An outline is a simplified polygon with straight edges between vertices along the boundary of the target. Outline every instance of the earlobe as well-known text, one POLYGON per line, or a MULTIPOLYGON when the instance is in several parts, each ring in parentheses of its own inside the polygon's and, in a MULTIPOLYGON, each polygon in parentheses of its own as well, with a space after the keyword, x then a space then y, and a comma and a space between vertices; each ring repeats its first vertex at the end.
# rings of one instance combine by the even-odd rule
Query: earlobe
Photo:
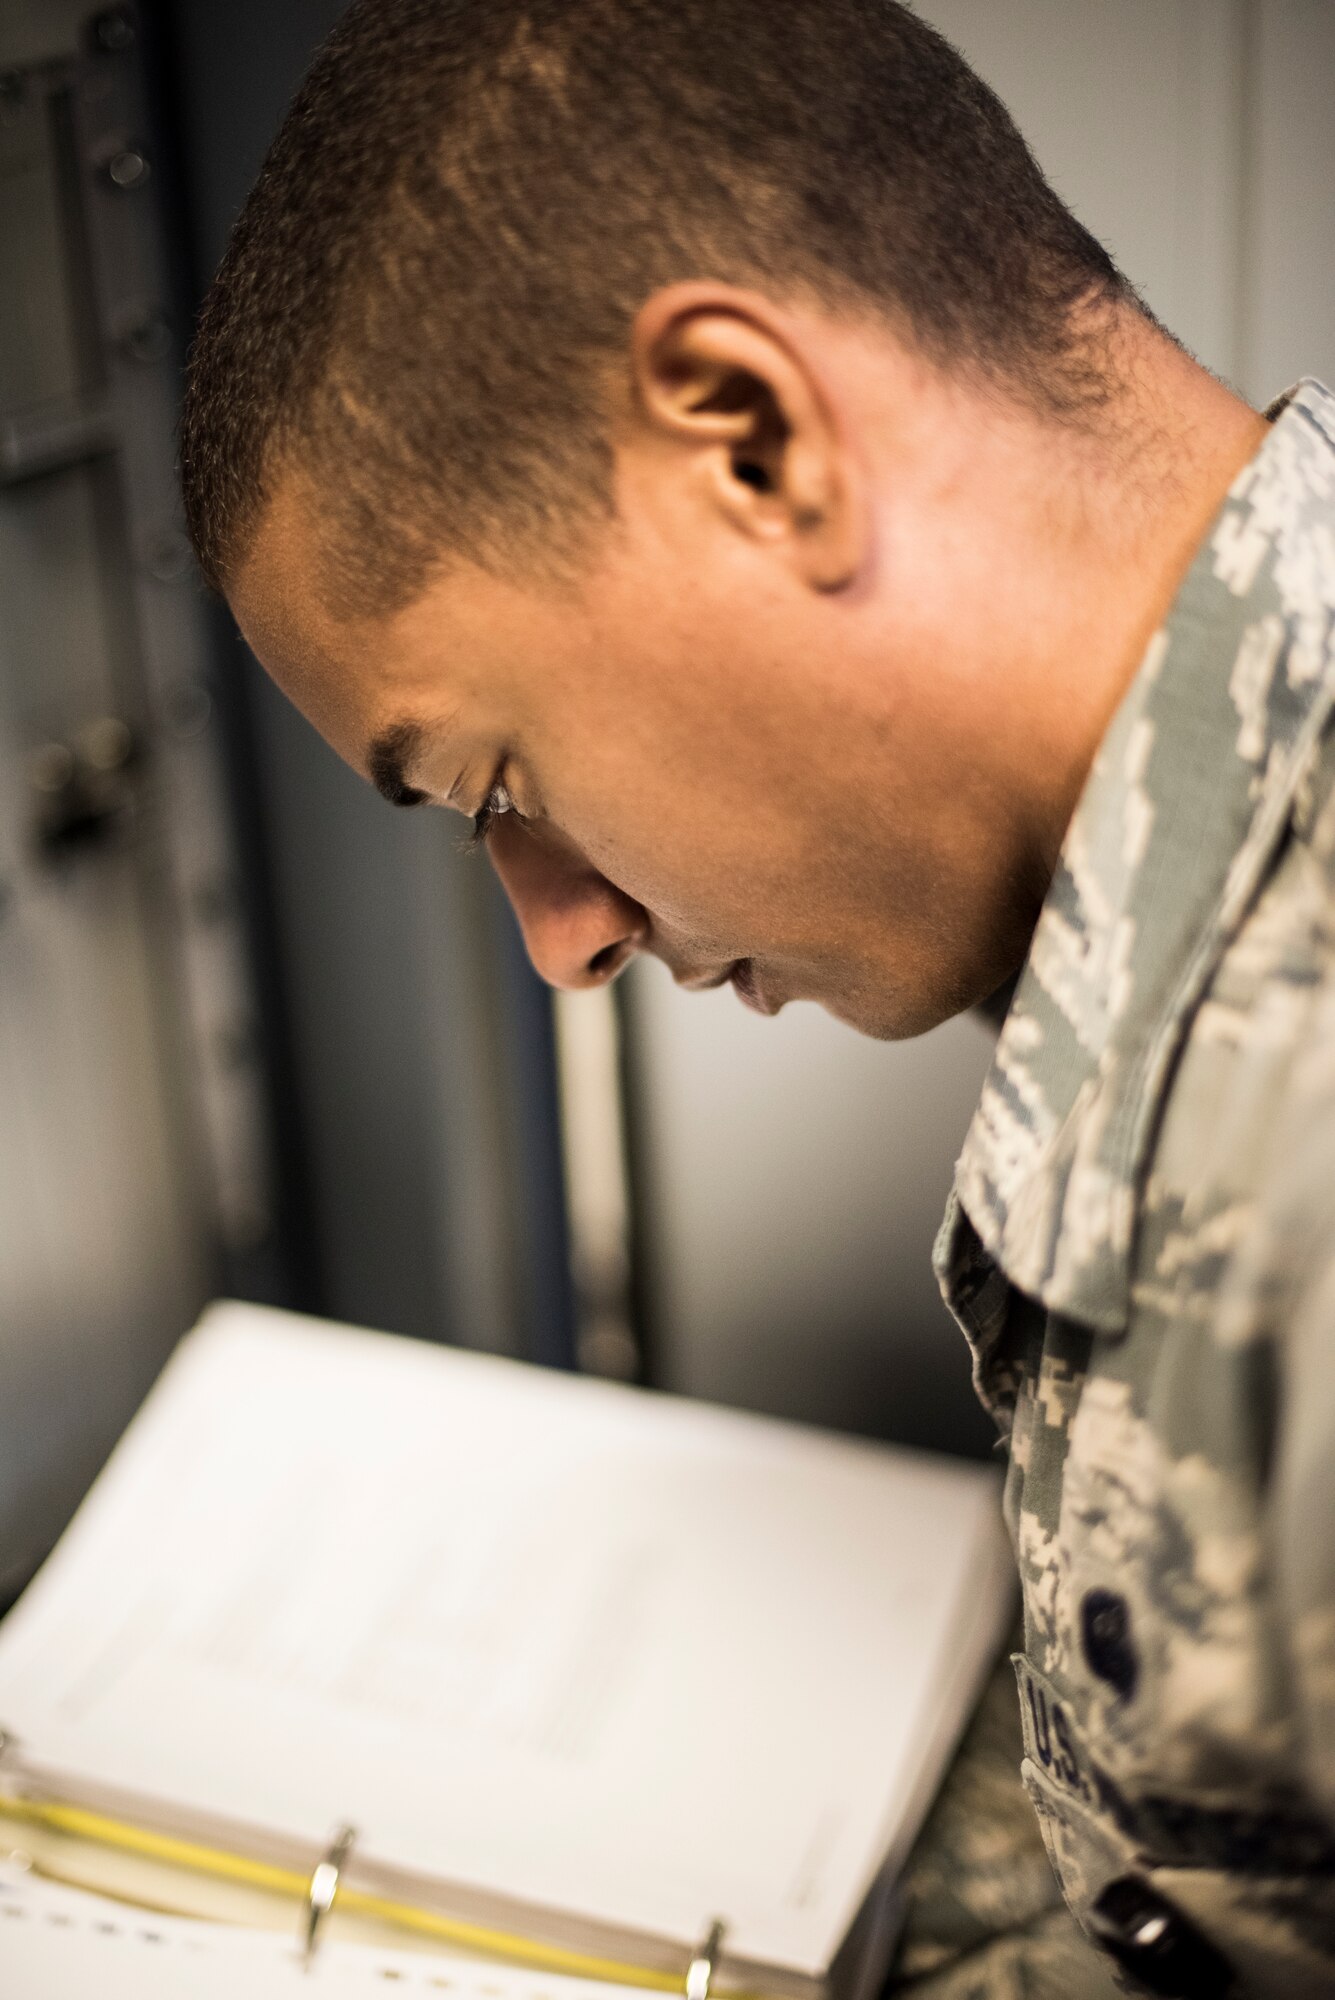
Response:
POLYGON ((819 438, 795 431, 785 454, 785 478, 794 534, 794 554, 810 587, 827 593, 846 589, 860 573, 867 555, 866 513, 862 484, 849 457, 836 438, 828 433, 819 438))
POLYGON ((633 361, 639 420, 680 450, 689 477, 734 530, 776 548, 813 590, 845 589, 858 572, 865 553, 865 506, 861 483, 807 356, 767 300, 723 285, 684 284, 661 291, 642 308, 633 332, 633 361))

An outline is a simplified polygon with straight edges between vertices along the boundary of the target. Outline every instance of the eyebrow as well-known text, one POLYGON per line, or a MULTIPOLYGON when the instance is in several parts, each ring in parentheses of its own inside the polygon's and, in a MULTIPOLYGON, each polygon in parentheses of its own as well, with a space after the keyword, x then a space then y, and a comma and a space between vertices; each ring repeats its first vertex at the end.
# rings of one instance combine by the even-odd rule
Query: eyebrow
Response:
POLYGON ((411 785, 405 774, 422 747, 424 733, 419 723, 400 721, 383 730, 369 745, 365 758, 368 774, 377 791, 390 803, 400 808, 421 805, 428 797, 427 792, 411 785))

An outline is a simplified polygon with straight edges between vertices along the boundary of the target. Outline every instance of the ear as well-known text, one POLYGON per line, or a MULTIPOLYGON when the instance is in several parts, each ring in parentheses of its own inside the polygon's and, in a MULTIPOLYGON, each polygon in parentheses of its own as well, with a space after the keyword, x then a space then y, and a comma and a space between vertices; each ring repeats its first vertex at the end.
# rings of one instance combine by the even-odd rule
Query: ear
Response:
POLYGON ((701 482, 709 502, 735 530, 780 550, 814 590, 842 590, 856 577, 866 555, 867 515, 862 478, 836 424, 810 363, 767 300, 729 286, 697 284, 668 286, 645 303, 634 324, 632 358, 640 418, 665 442, 689 452, 691 474, 701 482))

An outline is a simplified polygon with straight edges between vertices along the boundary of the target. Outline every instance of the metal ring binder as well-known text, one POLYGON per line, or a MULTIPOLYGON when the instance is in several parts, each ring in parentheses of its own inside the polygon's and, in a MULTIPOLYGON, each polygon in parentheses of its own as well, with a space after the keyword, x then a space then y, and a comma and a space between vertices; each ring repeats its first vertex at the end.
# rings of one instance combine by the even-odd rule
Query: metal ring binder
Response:
POLYGON ((340 1827, 312 1873, 308 1887, 304 1918, 303 1958, 308 1968, 313 1959, 319 1942, 321 1928, 335 1900, 342 1872, 357 1837, 356 1829, 347 1823, 340 1827))
POLYGON ((722 1920, 714 1919, 706 1937, 697 1949, 687 1969, 684 1986, 685 2000, 708 2000, 711 1984, 719 1959, 726 1927, 722 1920))

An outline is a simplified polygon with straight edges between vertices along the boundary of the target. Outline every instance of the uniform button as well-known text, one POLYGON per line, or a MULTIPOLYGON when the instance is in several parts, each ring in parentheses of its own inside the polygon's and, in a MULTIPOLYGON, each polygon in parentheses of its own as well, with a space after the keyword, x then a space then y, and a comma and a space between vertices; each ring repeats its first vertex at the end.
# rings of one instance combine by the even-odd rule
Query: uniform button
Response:
POLYGON ((1129 1610, 1124 1597, 1098 1587, 1086 1593, 1081 1603, 1081 1631, 1084 1654, 1091 1670, 1115 1689, 1127 1701, 1134 1695, 1138 1681, 1139 1661, 1131 1636, 1129 1610))
POLYGON ((1100 1943, 1146 1990, 1167 2000, 1225 2000, 1234 1989, 1232 1973, 1227 1961, 1182 1913, 1139 1878, 1127 1875, 1108 1884, 1090 1910, 1090 1924, 1100 1943))

